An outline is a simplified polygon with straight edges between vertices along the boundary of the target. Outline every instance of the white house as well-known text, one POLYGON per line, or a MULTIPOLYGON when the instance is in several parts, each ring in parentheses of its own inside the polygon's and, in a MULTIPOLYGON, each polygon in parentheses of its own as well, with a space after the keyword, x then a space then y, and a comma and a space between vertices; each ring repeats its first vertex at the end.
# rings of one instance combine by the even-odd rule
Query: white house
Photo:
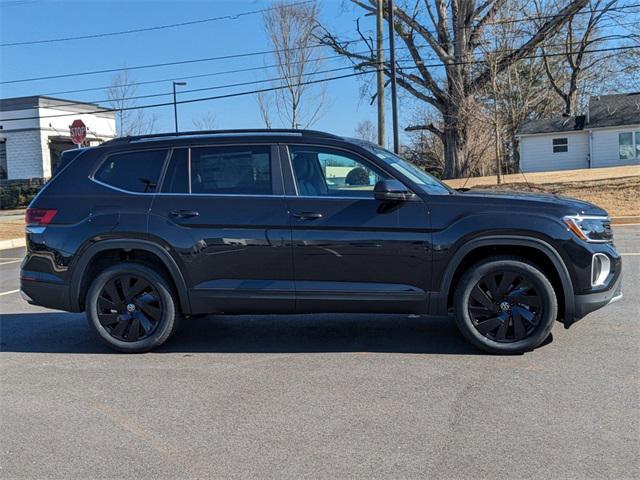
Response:
POLYGON ((590 98, 587 114, 583 115, 531 121, 522 126, 518 134, 520 159, 520 167, 523 172, 550 171, 568 169, 593 168, 625 165, 640 164, 640 92, 626 94, 604 95, 590 98))
POLYGON ((48 178, 57 165, 62 151, 76 147, 71 140, 69 126, 75 119, 81 119, 87 127, 86 145, 96 145, 115 136, 115 114, 94 104, 41 96, 0 99, 0 180, 13 179, 48 178))

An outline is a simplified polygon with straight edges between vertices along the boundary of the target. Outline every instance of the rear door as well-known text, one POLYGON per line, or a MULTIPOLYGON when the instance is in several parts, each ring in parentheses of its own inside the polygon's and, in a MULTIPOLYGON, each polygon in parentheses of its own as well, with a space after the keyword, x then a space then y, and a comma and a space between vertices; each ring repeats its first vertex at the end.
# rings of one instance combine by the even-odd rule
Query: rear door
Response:
POLYGON ((299 312, 330 311, 383 312, 421 312, 426 310, 431 258, 427 210, 419 196, 405 202, 388 202, 374 199, 373 189, 377 181, 394 177, 360 154, 343 149, 309 145, 289 145, 283 152, 283 158, 289 159, 283 168, 289 189, 287 199, 291 216, 296 287, 296 307, 299 312))
POLYGON ((283 194, 281 173, 277 149, 269 145, 212 145, 173 149, 160 192, 155 197, 150 217, 149 233, 171 250, 184 271, 190 291, 190 300, 193 313, 230 312, 237 313, 259 310, 267 312, 288 312, 294 308, 294 290, 289 218, 283 194))

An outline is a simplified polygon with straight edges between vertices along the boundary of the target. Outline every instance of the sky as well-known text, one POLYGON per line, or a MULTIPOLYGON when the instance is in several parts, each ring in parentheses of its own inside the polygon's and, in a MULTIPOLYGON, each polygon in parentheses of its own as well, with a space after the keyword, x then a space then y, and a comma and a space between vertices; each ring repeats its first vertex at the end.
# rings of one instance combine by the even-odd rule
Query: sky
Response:
MULTIPOLYGON (((231 19, 135 34, 54 43, 0 47, 0 81, 5 81, 94 70, 124 68, 141 65, 270 50, 271 46, 264 31, 261 13, 231 19)), ((249 0, 171 1, 92 1, 0 0, 0 43, 7 43, 85 35, 154 26, 236 14, 266 8, 273 4, 268 1, 249 0)), ((353 136, 358 123, 365 120, 376 121, 375 105, 369 106, 369 99, 360 96, 364 78, 356 77, 329 82, 327 88, 328 104, 324 115, 311 127, 342 135, 353 136)), ((168 93, 167 96, 139 100, 139 104, 170 102, 172 87, 170 79, 273 64, 272 54, 129 71, 129 76, 137 82, 160 79, 168 81, 138 87, 137 95, 168 93)), ((255 95, 178 105, 181 130, 194 129, 194 120, 209 116, 215 117, 215 128, 264 128, 255 95)), ((0 85, 0 98, 43 94, 109 85, 115 73, 101 74, 0 85)), ((321 21, 333 31, 353 39, 356 16, 362 14, 340 0, 325 0, 320 2, 321 21)), ((185 80, 189 85, 177 89, 193 89, 277 77, 275 70, 262 70, 185 80)), ((157 131, 173 131, 173 106, 152 109, 158 116, 157 131)), ((105 89, 87 92, 51 95, 67 99, 92 102, 106 99, 105 89)), ((182 100, 254 89, 250 86, 181 94, 177 97, 182 100)), ((348 66, 346 59, 325 60, 322 70, 348 66)), ((368 28, 375 29, 375 17, 366 17, 361 20, 368 28)), ((333 76, 351 73, 346 70, 327 75, 333 76)))

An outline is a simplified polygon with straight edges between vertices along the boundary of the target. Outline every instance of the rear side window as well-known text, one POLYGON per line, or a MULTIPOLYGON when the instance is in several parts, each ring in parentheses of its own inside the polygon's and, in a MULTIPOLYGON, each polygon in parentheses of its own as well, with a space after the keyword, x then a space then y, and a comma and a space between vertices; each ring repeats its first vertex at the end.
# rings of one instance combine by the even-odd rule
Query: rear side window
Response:
POLYGON ((240 146, 238 147, 196 147, 189 149, 179 149, 175 150, 165 176, 162 192, 173 193, 255 195, 268 195, 272 194, 270 151, 270 146, 240 146))
POLYGON ((167 154, 167 150, 153 150, 151 151, 145 151, 129 152, 111 155, 107 158, 95 173, 94 179, 111 186, 127 191, 141 193, 150 193, 155 191, 165 159, 167 154))

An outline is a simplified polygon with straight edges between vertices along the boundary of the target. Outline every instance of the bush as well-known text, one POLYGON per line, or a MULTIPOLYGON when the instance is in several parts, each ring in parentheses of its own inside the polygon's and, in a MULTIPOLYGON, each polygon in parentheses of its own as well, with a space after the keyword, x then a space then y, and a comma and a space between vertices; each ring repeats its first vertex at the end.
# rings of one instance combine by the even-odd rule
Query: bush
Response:
POLYGON ((368 185, 370 181, 369 176, 367 172, 363 167, 357 167, 349 171, 345 179, 345 183, 351 186, 368 185))
POLYGON ((39 190, 41 185, 34 184, 30 181, 25 183, 8 184, 0 186, 0 209, 9 209, 25 207, 28 205, 39 190))

